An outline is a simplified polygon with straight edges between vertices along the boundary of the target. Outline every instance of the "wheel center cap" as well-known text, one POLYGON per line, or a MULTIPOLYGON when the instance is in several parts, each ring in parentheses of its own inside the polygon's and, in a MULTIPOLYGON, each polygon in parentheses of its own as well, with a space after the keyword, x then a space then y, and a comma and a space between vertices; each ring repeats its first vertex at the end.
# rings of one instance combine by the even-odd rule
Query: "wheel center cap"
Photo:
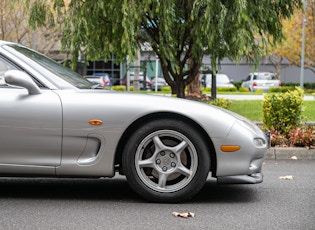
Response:
POLYGON ((177 164, 176 163, 176 158, 174 153, 167 151, 162 151, 157 155, 156 159, 156 163, 157 167, 158 167, 164 171, 164 172, 169 170, 175 168, 177 164))
POLYGON ((164 166, 170 166, 171 162, 171 158, 168 156, 165 156, 161 157, 161 159, 162 163, 160 163, 164 166))

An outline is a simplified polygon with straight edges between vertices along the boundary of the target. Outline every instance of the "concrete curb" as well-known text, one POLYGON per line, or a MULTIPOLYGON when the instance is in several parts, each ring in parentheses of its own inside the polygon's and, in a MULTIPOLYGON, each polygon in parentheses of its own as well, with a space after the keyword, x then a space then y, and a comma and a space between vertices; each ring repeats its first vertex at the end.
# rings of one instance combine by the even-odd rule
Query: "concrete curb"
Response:
POLYGON ((315 149, 299 148, 293 147, 295 148, 285 147, 273 147, 269 149, 268 148, 266 155, 265 154, 265 159, 291 159, 291 157, 295 156, 299 160, 315 160, 315 149))

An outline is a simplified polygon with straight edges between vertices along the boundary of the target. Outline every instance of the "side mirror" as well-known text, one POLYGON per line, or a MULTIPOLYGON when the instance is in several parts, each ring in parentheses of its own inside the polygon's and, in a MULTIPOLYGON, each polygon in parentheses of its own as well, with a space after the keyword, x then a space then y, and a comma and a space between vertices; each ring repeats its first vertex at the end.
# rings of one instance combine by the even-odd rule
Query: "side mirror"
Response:
POLYGON ((27 89, 29 94, 33 95, 34 94, 39 94, 41 93, 40 89, 35 83, 29 75, 22 71, 18 70, 10 70, 4 73, 4 79, 7 84, 20 87, 25 88, 27 89))

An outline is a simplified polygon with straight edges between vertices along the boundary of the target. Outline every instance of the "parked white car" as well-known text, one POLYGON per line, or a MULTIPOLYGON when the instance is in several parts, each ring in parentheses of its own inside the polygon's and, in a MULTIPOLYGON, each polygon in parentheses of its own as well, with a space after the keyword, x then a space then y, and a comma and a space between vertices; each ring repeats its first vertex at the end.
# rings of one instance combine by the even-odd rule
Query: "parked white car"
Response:
POLYGON ((266 72, 253 72, 255 73, 250 73, 246 79, 244 80, 243 81, 241 87, 247 88, 250 90, 248 91, 254 92, 258 90, 267 91, 269 91, 270 88, 277 87, 281 87, 281 82, 276 76, 274 73, 266 72))
MULTIPOLYGON (((216 87, 219 88, 230 88, 235 87, 231 80, 230 79, 226 74, 218 74, 220 73, 216 74, 216 87)), ((201 74, 201 75, 202 84, 204 87, 211 88, 212 82, 212 74, 201 74)))
POLYGON ((165 80, 164 77, 160 77, 156 78, 155 77, 151 79, 151 90, 154 91, 156 87, 158 89, 156 90, 161 90, 162 88, 163 87, 168 85, 165 80))

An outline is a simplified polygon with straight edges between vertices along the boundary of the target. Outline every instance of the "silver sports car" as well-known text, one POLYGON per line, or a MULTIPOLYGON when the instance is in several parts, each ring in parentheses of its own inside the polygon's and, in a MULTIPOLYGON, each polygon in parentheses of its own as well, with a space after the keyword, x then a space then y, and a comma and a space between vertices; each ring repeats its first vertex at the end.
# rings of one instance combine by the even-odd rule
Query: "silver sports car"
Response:
POLYGON ((18 44, 0 41, 0 172, 1 176, 23 177, 31 176, 52 177, 88 177, 92 178, 113 177, 118 172, 126 177, 133 190, 146 199, 157 202, 177 202, 189 199, 198 193, 205 183, 210 171, 212 176, 220 183, 259 183, 263 180, 261 169, 268 142, 263 132, 254 124, 245 118, 233 113, 207 104, 162 96, 154 96, 113 92, 99 88, 69 69, 32 50, 18 44))

